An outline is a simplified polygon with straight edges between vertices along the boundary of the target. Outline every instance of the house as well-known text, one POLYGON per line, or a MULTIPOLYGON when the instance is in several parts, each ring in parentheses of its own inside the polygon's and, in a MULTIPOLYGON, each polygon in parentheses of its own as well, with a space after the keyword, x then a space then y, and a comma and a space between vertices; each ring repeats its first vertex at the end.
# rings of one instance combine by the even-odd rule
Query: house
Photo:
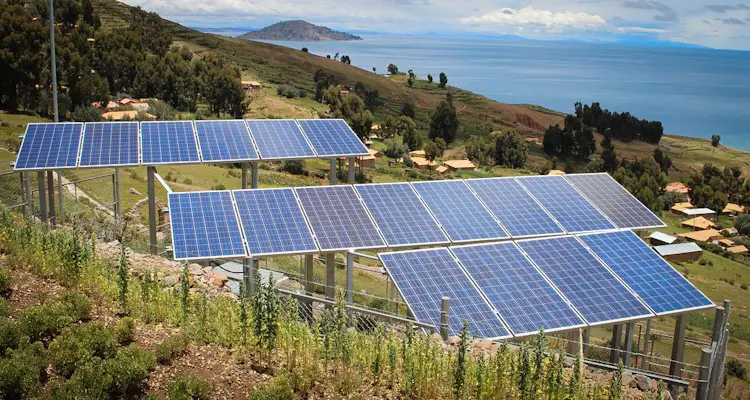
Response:
POLYGON ((473 162, 469 160, 464 159, 462 160, 447 160, 442 163, 453 171, 471 171, 476 170, 476 166, 473 162))
POLYGON ((728 251, 734 254, 743 254, 748 252, 748 248, 747 247, 743 245, 738 245, 740 246, 735 246, 725 249, 728 251))
POLYGON ((689 189, 684 183, 680 182, 671 182, 666 185, 665 190, 665 191, 670 192, 676 193, 687 194, 689 190, 689 189))
POLYGON ((702 230, 678 234, 678 237, 689 241, 696 242, 700 242, 704 243, 711 242, 722 239, 723 237, 720 232, 714 229, 705 229, 707 230, 702 230))
POLYGON ((691 217, 706 216, 712 218, 716 217, 716 211, 706 208, 688 208, 680 211, 683 215, 691 217))
POLYGON ((262 88, 262 84, 256 81, 241 81, 241 85, 243 90, 246 92, 255 92, 260 91, 262 88))
POLYGON ((534 137, 528 137, 524 139, 524 142, 528 144, 542 146, 543 144, 542 140, 538 138, 534 137))
POLYGON ((685 243, 655 246, 654 250, 667 261, 676 261, 689 262, 698 260, 702 254, 702 249, 695 243, 689 242, 691 243, 685 243))
POLYGON ((677 203, 672 206, 671 209, 672 212, 679 215, 680 214, 686 209, 694 208, 693 207, 693 205, 689 202, 683 202, 681 203, 677 203))
POLYGON ((720 239, 722 240, 718 240, 718 245, 722 247, 727 248, 734 247, 736 244, 733 240, 729 239, 720 239))
POLYGON ((443 174, 449 171, 450 171, 448 167, 444 165, 443 165, 436 167, 435 171, 441 174, 443 174))
POLYGON ((367 148, 370 148, 372 146, 373 142, 373 140, 367 139, 364 143, 367 148))
POLYGON ((673 244, 677 241, 677 237, 660 232, 657 231, 652 233, 649 237, 649 242, 653 245, 660 245, 673 244))
POLYGON ((554 176, 564 175, 566 174, 564 171, 560 170, 550 170, 547 174, 547 175, 554 176))
POLYGON ((119 104, 124 105, 128 105, 128 104, 136 102, 137 101, 130 98, 124 98, 119 101, 119 104))
MULTIPOLYGON (((135 120, 138 114, 138 111, 134 110, 128 111, 115 111, 109 112, 102 114, 102 118, 109 120, 115 121, 128 120, 135 120)), ((157 116, 151 115, 153 114, 144 113, 146 117, 151 120, 155 120, 157 116)))
POLYGON ((356 161, 357 161, 357 165, 363 168, 370 168, 370 169, 375 167, 375 162, 377 158, 381 157, 381 151, 374 149, 368 149, 369 155, 367 156, 358 157, 356 161))
POLYGON ((109 101, 106 106, 106 109, 111 110, 115 109, 119 107, 119 105, 118 103, 113 101, 109 101))
POLYGON ((424 158, 426 154, 424 150, 417 150, 409 152, 409 156, 412 157, 420 157, 424 158))
POLYGON ((421 157, 414 157, 413 156, 412 161, 414 165, 417 169, 426 169, 434 167, 437 164, 433 161, 429 161, 425 158, 421 157))
POLYGON ((684 228, 695 230, 703 230, 713 228, 717 226, 711 221, 703 217, 697 217, 695 218, 689 219, 682 222, 681 225, 684 228))
POLYGON ((728 203, 722 211, 722 214, 736 215, 745 213, 745 207, 732 203, 728 203))

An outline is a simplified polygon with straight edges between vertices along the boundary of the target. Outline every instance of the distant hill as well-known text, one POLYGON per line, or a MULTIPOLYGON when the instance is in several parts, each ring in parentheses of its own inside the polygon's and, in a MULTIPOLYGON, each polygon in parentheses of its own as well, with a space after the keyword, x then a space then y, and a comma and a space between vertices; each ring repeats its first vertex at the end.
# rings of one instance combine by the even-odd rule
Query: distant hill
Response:
POLYGON ((301 41, 341 41, 362 40, 361 37, 347 33, 335 31, 323 26, 318 26, 302 20, 295 20, 280 22, 255 31, 249 32, 239 36, 240 39, 255 40, 278 40, 301 41))

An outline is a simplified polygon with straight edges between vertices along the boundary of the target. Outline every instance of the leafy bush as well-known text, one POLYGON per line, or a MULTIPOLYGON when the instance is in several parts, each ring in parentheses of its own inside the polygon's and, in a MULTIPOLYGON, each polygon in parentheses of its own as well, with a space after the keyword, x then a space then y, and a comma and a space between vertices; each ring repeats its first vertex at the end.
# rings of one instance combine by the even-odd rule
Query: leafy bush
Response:
POLYGON ((65 329, 62 334, 55 339, 49 346, 50 356, 53 368, 62 376, 69 377, 73 375, 77 368, 86 363, 93 357, 104 359, 114 356, 117 350, 117 343, 114 335, 111 330, 100 324, 91 324, 84 327, 70 327, 65 329))
POLYGON ((0 297, 0 317, 6 317, 10 315, 11 313, 10 307, 8 306, 7 302, 4 298, 0 297))
POLYGON ((304 161, 298 160, 287 160, 282 163, 280 170, 294 175, 301 175, 305 174, 305 165, 304 161))
POLYGON ((53 387, 52 396, 54 400, 104 399, 110 398, 109 393, 113 384, 113 380, 111 375, 107 369, 107 362, 98 358, 92 358, 76 370, 72 377, 62 386, 53 387))
POLYGON ((281 379, 277 378, 270 386, 261 389, 252 394, 249 400, 292 400, 294 397, 294 392, 286 379, 281 379))
POLYGON ((747 371, 744 365, 738 360, 734 358, 730 358, 726 363, 726 370, 728 376, 737 378, 743 380, 747 380, 747 371))
POLYGON ((20 332, 24 335, 29 337, 30 342, 43 341, 47 342, 53 339, 62 332, 64 328, 70 325, 74 322, 68 312, 67 306, 62 303, 57 303, 51 305, 33 306, 23 310, 19 318, 19 322, 20 332))
POLYGON ((0 269, 0 297, 6 298, 10 296, 11 292, 12 278, 9 270, 5 268, 0 269))
POLYGON ((117 324, 115 328, 115 333, 116 339, 119 344, 124 345, 128 344, 132 341, 134 334, 135 326, 135 322, 133 318, 129 317, 125 317, 120 320, 117 324))
POLYGON ((0 398, 9 400, 14 399, 31 398, 38 392, 41 386, 40 381, 46 366, 45 357, 45 350, 43 345, 39 342, 27 345, 17 350, 9 350, 5 359, 0 359, 0 398))
POLYGON ((86 321, 89 319, 92 308, 91 300, 86 296, 80 293, 72 292, 68 292, 63 295, 61 301, 65 305, 68 315, 75 321, 86 321))
POLYGON ((290 85, 279 85, 277 88, 277 94, 280 96, 285 97, 290 99, 298 96, 299 92, 297 89, 290 85))
POLYGON ((146 381, 151 370, 155 367, 156 361, 152 353, 135 345, 130 345, 120 350, 115 357, 106 361, 106 369, 111 374, 112 380, 112 386, 109 391, 115 397, 119 397, 134 398, 143 393, 146 381))
POLYGON ((0 317, 0 356, 5 355, 7 349, 17 349, 20 337, 20 333, 17 324, 12 320, 8 318, 4 317, 0 317))
POLYGON ((156 347, 156 359, 161 364, 169 364, 172 360, 186 352, 190 341, 189 336, 183 332, 166 339, 156 347))
POLYGON ((187 375, 179 375, 168 385, 167 390, 168 400, 207 400, 211 398, 212 387, 209 383, 193 376, 187 375))
POLYGON ((739 234, 744 235, 750 235, 750 214, 745 214, 738 216, 735 220, 735 227, 738 231, 739 234))

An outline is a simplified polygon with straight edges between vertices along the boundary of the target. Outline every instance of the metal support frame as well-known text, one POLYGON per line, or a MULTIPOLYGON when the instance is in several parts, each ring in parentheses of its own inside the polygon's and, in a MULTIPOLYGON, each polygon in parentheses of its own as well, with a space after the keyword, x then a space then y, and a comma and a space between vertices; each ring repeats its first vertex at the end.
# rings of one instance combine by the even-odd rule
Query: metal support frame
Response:
POLYGON ((335 253, 327 253, 326 256, 326 288, 325 292, 326 294, 326 298, 330 300, 335 300, 335 253))
POLYGON ((626 324, 625 335, 625 347, 624 358, 623 363, 624 367, 629 368, 630 367, 632 344, 633 346, 633 338, 634 324, 635 323, 631 322, 626 324))
POLYGON ((251 188, 255 189, 259 187, 259 164, 256 160, 251 163, 251 188))
POLYGON ((304 290, 308 293, 313 293, 313 267, 314 259, 312 253, 304 256, 304 266, 302 271, 304 279, 304 290))
POLYGON ((248 165, 250 165, 246 162, 242 162, 244 163, 241 163, 241 188, 243 189, 247 189, 248 183, 248 165))
POLYGON ((684 315, 678 315, 676 318, 670 366, 669 373, 672 376, 681 378, 682 374, 684 355, 684 345, 686 326, 686 319, 684 315))
POLYGON ((62 179, 62 174, 60 170, 56 171, 57 178, 57 182, 58 198, 59 204, 58 219, 62 220, 62 219, 64 215, 64 197, 62 179))
POLYGON ((115 218, 121 217, 123 213, 123 209, 121 199, 120 177, 120 173, 119 168, 114 168, 113 181, 114 200, 115 202, 114 210, 115 218))
POLYGON ((709 394, 708 398, 714 400, 719 400, 721 396, 724 371, 724 365, 726 360, 728 341, 728 325, 731 308, 731 301, 725 299, 723 307, 718 307, 717 309, 712 339, 713 341, 712 347, 715 352, 713 355, 714 361, 711 370, 711 375, 709 378, 709 394))
POLYGON ((643 356, 641 364, 641 368, 645 370, 649 370, 649 364, 648 357, 649 353, 648 348, 649 350, 649 344, 651 333, 650 334, 651 328, 651 319, 647 319, 646 328, 643 343, 643 348, 642 352, 643 356))
POLYGON ((348 180, 350 184, 354 184, 356 180, 355 159, 355 157, 349 157, 348 160, 348 180))
POLYGON ((150 165, 147 169, 148 202, 149 222, 149 234, 150 252, 152 255, 156 255, 158 251, 157 246, 157 239, 156 222, 157 218, 156 211, 155 186, 155 178, 156 168, 150 165))
POLYGON ((251 258, 243 258, 243 283, 245 287, 244 293, 246 297, 250 297, 254 295, 257 289, 255 286, 256 284, 255 276, 258 270, 258 260, 251 258))
POLYGON ((48 223, 47 202, 46 196, 45 173, 44 171, 37 171, 38 188, 38 192, 40 213, 40 217, 42 222, 46 224, 48 223))
POLYGON ((22 177, 24 186, 26 206, 24 211, 29 215, 31 215, 33 208, 33 204, 34 204, 32 195, 31 182, 31 172, 23 172, 22 177))
POLYGON ((48 206, 49 220, 53 228, 57 226, 57 221, 55 209, 54 183, 54 178, 53 171, 47 171, 48 200, 48 206))
POLYGON ((590 328, 586 328, 584 329, 583 330, 583 347, 584 357, 588 357, 590 346, 589 347, 590 339, 590 328))
POLYGON ((708 398, 709 385, 708 378, 709 380, 710 364, 712 352, 710 348, 701 348, 701 354, 698 375, 697 389, 696 392, 696 400, 707 400, 708 398))
POLYGON ((346 259, 346 299, 348 303, 353 303, 353 273, 354 265, 353 267, 354 259, 354 254, 348 251, 346 259))
POLYGON ((441 307, 440 328, 439 326, 441 338, 446 342, 447 342, 449 338, 449 332, 450 310, 450 297, 443 296, 441 300, 441 307))
POLYGON ((579 341, 580 337, 580 333, 577 330, 568 332, 568 338, 567 353, 574 355, 578 353, 580 345, 579 341))
POLYGON ((337 181, 337 167, 336 163, 337 159, 335 158, 331 158, 330 161, 330 168, 329 173, 330 177, 330 183, 331 185, 335 185, 337 181))
POLYGON ((622 325, 618 324, 613 325, 612 348, 610 358, 610 362, 615 365, 618 363, 620 355, 620 347, 622 332, 622 325))

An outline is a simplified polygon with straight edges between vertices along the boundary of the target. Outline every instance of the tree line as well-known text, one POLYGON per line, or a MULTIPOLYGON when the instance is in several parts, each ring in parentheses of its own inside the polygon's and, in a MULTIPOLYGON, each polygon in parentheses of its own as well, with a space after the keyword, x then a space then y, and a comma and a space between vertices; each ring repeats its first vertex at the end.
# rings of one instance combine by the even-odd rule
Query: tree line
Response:
POLYGON ((640 119, 627 112, 620 113, 616 112, 612 112, 607 109, 602 109, 598 102, 594 102, 590 105, 582 105, 579 101, 575 105, 575 115, 585 126, 594 128, 602 134, 608 131, 612 133, 617 140, 628 141, 639 140, 654 144, 658 144, 663 134, 663 127, 661 121, 652 121, 644 119, 640 119))

